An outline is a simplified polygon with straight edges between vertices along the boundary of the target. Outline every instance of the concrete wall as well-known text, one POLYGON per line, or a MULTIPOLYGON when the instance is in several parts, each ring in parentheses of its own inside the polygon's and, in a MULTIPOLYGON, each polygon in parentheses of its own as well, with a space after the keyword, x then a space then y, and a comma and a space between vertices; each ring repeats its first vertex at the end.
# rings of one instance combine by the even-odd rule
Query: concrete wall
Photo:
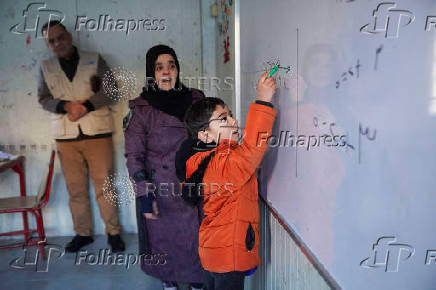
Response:
MULTIPOLYGON (((198 87, 199 77, 203 75, 203 59, 207 59, 207 76, 215 74, 215 55, 214 19, 207 15, 201 16, 203 10, 208 12, 208 5, 202 5, 199 0, 173 0, 83 1, 45 1, 46 6, 27 6, 32 2, 20 0, 21 1, 0 1, 1 24, 0 41, 0 150, 26 156, 27 191, 29 195, 36 194, 44 167, 48 161, 50 151, 54 144, 50 134, 49 114, 40 107, 36 95, 39 61, 49 57, 50 53, 43 40, 35 37, 35 24, 39 15, 39 29, 48 19, 49 14, 63 14, 65 18, 64 23, 72 33, 74 44, 80 48, 99 52, 112 68, 119 67, 134 74, 136 78, 136 85, 132 89, 131 97, 138 96, 143 86, 145 74, 145 53, 148 48, 159 43, 167 44, 175 49, 181 63, 181 78, 192 78, 191 87, 198 87), (138 30, 127 33, 123 31, 91 31, 81 26, 79 31, 75 31, 77 16, 98 20, 100 15, 108 15, 114 19, 164 19, 165 29, 154 31, 138 30), (25 33, 16 35, 9 30, 16 24, 21 24, 20 29, 25 33), (28 7, 25 28, 23 12, 28 7)), ((43 211, 46 231, 48 236, 59 235, 74 235, 68 203, 68 195, 58 159, 56 160, 54 177, 50 201, 43 211)), ((122 127, 122 118, 127 114, 127 103, 124 101, 113 107, 112 112, 116 126, 114 138, 116 173, 120 176, 126 176, 122 127)), ((19 193, 18 180, 15 174, 11 171, 0 174, 0 196, 13 196, 19 193)), ((136 222, 132 203, 119 206, 121 222, 125 232, 136 232, 136 222)), ((0 219, 0 231, 9 231, 21 227, 21 217, 17 215, 2 215, 0 219)), ((92 209, 96 235, 105 232, 91 188, 92 209)))
POLYGON ((220 80, 220 84, 217 96, 225 101, 234 113, 235 113, 235 60, 235 5, 234 1, 225 0, 227 1, 217 1, 218 11, 216 31, 216 72, 217 76, 220 80), (226 50, 225 45, 228 45, 228 59, 225 58, 226 50))

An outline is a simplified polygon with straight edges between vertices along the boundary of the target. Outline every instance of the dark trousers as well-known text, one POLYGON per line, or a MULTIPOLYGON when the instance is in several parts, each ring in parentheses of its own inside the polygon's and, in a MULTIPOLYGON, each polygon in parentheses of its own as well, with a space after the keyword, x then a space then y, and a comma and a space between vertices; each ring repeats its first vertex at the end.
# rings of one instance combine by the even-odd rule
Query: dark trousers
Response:
POLYGON ((244 286, 245 272, 238 272, 238 271, 223 273, 215 273, 206 271, 206 290, 243 290, 244 286))

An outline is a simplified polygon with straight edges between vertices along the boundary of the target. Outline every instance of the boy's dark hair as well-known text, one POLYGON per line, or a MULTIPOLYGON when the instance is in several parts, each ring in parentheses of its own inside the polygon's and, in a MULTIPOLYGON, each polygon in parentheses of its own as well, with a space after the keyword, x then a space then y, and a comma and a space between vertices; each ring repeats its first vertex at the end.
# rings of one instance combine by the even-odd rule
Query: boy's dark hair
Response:
POLYGON ((193 139, 197 138, 199 132, 209 127, 209 120, 215 110, 217 105, 226 106, 226 105, 222 99, 213 97, 208 97, 200 100, 191 105, 186 112, 184 119, 185 127, 187 132, 188 138, 193 139))
POLYGON ((58 20, 52 20, 48 22, 47 22, 43 25, 41 29, 41 33, 42 33, 50 27, 52 27, 58 25, 64 29, 66 31, 67 31, 65 26, 58 20))

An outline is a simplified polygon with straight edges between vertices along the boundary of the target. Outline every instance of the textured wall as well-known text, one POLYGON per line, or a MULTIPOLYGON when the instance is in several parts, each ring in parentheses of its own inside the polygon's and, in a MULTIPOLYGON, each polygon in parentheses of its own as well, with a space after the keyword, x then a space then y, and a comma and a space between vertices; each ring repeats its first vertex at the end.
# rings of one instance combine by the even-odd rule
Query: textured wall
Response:
POLYGON ((217 29, 216 38, 216 72, 220 81, 218 90, 217 91, 217 97, 222 98, 225 102, 235 114, 235 56, 235 9, 235 5, 234 1, 225 0, 227 1, 217 1, 218 5, 217 29))
MULTIPOLYGON (((0 112, 0 150, 26 156, 27 194, 34 194, 38 187, 43 168, 48 161, 49 152, 53 145, 49 129, 49 113, 42 110, 37 100, 36 92, 39 61, 49 57, 50 53, 43 40, 35 37, 35 24, 39 15, 39 29, 48 19, 49 13, 65 15, 64 23, 72 33, 74 44, 80 48, 99 52, 112 68, 120 67, 136 75, 136 86, 132 88, 131 96, 136 97, 143 87, 145 72, 145 51, 153 45, 163 42, 173 47, 178 55, 181 65, 181 78, 193 77, 191 86, 197 87, 199 78, 202 74, 202 47, 207 47, 209 61, 214 58, 213 49, 216 45, 210 40, 202 45, 202 34, 201 19, 200 1, 196 0, 175 1, 171 0, 147 1, 138 0, 120 1, 63 1, 45 1, 46 7, 31 5, 27 14, 25 28, 24 23, 23 11, 32 2, 24 1, 1 1, 0 6, 1 15, 0 22, 0 112), (108 15, 114 19, 128 20, 151 19, 164 19, 165 30, 148 31, 142 28, 131 31, 92 31, 92 25, 87 28, 82 24, 79 31, 75 31, 77 16, 86 17, 81 19, 98 21, 100 15, 108 15), (9 30, 17 23, 23 34, 15 34, 9 30)), ((47 235, 73 235, 73 230, 68 204, 68 195, 57 159, 50 203, 43 210, 47 235)), ((122 126, 122 119, 127 112, 127 102, 122 102, 111 109, 116 126, 114 137, 116 172, 121 176, 126 175, 122 126)), ((14 195, 18 193, 17 177, 12 171, 0 174, 0 191, 2 196, 14 195)), ((136 224, 132 204, 120 206, 121 222, 126 232, 136 232, 136 224)), ((0 219, 0 231, 8 231, 21 227, 21 218, 17 215, 2 215, 0 219)), ((92 189, 92 208, 96 233, 102 234, 104 230, 94 198, 92 189)))

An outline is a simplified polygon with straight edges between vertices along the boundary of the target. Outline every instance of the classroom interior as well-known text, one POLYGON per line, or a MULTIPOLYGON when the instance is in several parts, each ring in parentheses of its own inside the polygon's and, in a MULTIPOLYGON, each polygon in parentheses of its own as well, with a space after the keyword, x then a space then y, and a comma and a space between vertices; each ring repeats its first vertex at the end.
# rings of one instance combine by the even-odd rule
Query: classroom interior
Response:
MULTIPOLYGON (((432 0, 401 0, 390 2, 364 0, 103 0, 83 1, 51 0, 36 2, 25 0, 3 0, 0 6, 0 206, 0 289, 162 289, 161 280, 143 273, 140 265, 135 187, 126 165, 125 133, 130 101, 138 98, 147 82, 146 67, 146 51, 155 45, 164 44, 174 49, 180 63, 179 79, 187 87, 201 90, 205 96, 221 98, 229 107, 243 132, 249 107, 256 99, 256 84, 261 74, 273 69, 277 86, 272 102, 277 112, 271 138, 263 140, 268 146, 263 161, 256 171, 259 194, 259 253, 261 264, 253 274, 245 278, 245 289, 255 290, 390 289, 435 289, 436 235, 433 231, 435 193, 436 97, 436 3, 432 0), (111 76, 117 84, 115 90, 103 81, 101 89, 113 102, 108 111, 112 121, 113 173, 103 185, 104 199, 117 207, 125 248, 118 256, 110 250, 91 179, 89 186, 94 242, 75 253, 66 252, 65 247, 76 234, 69 204, 69 194, 59 158, 57 143, 52 136, 52 114, 43 108, 39 100, 38 81, 42 61, 53 56, 41 32, 43 24, 51 20, 59 20, 72 35, 73 45, 80 50, 97 52, 106 62, 111 76), (39 209, 22 211, 36 205, 39 209)), ((177 289, 191 289, 189 283, 181 282, 177 289)))

